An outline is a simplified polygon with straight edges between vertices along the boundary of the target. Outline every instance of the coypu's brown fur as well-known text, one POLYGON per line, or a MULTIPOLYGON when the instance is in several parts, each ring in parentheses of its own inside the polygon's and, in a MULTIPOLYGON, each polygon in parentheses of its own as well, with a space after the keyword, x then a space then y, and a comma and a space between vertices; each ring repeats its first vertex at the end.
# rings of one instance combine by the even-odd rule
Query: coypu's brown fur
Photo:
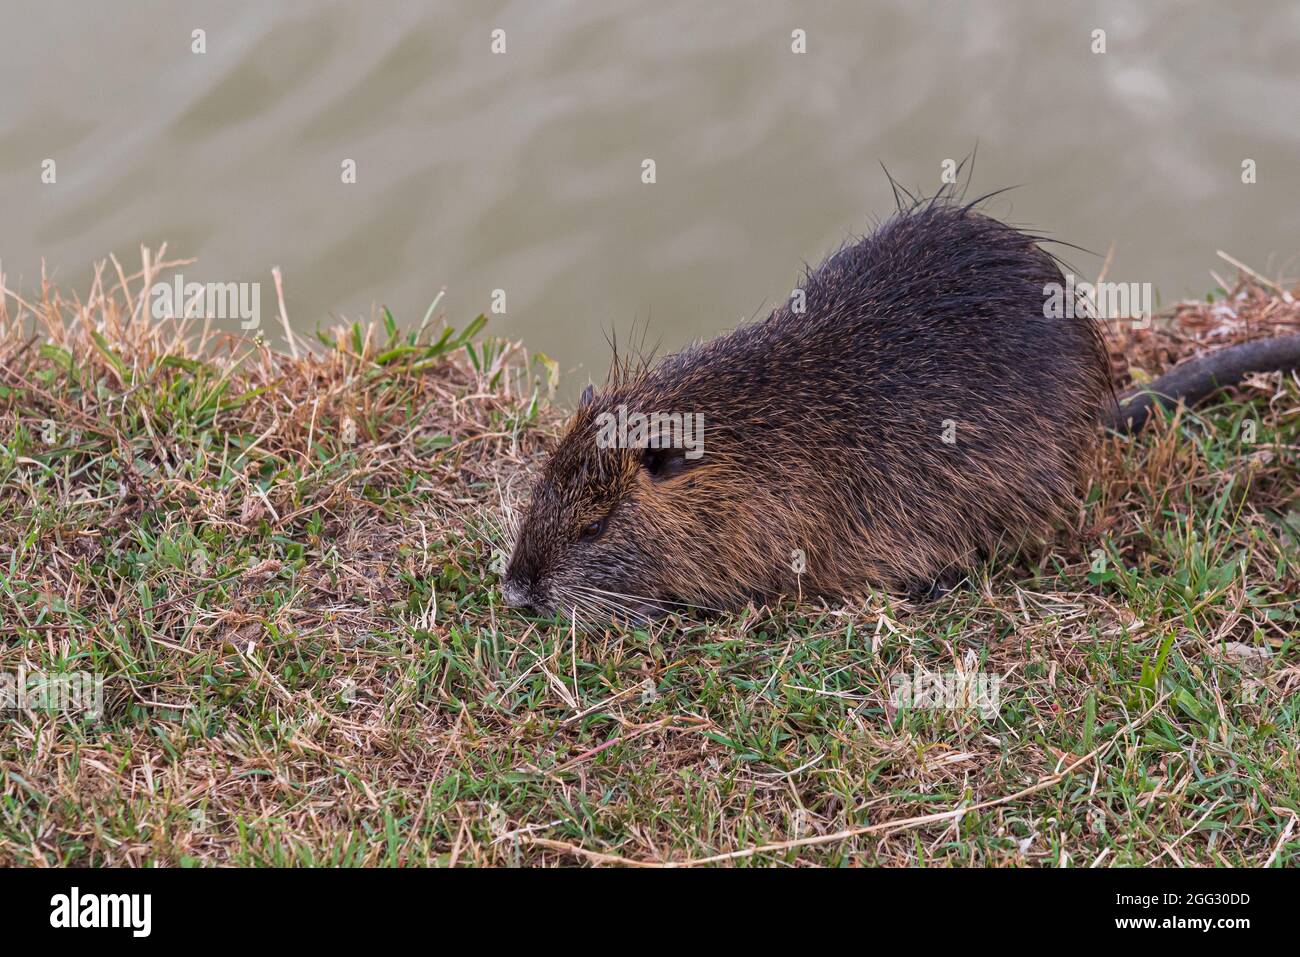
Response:
POLYGON ((1114 400, 1101 330, 1088 318, 1045 318, 1045 283, 1065 283, 1057 263, 1028 235, 964 206, 938 198, 902 211, 868 238, 840 250, 805 278, 806 311, 783 305, 762 322, 747 324, 586 394, 534 488, 503 583, 507 601, 547 612, 648 615, 682 605, 724 608, 783 595, 848 596, 874 586, 921 590, 1026 535, 1048 531, 1076 502, 1082 469, 1114 400), (704 455, 692 462, 681 449, 598 448, 598 414, 627 411, 704 414, 704 455))

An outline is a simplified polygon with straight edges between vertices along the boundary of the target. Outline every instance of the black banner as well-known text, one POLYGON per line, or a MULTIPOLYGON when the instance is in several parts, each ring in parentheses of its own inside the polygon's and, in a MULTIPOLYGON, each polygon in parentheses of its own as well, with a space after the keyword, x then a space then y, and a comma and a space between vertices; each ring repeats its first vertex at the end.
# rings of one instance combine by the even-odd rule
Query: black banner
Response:
POLYGON ((194 869, 164 870, 0 870, 0 890, 7 940, 15 943, 28 937, 101 939, 130 947, 211 942, 374 943, 377 934, 404 933, 519 935, 579 928, 587 942, 604 929, 621 945, 630 929, 670 944, 689 925, 711 925, 730 947, 746 941, 768 947, 774 922, 823 935, 916 935, 930 946, 943 937, 962 943, 1112 938, 1198 935, 1225 943, 1260 930, 1278 932, 1290 926, 1299 883, 1293 871, 826 870, 751 868, 696 869, 669 874, 649 871, 576 868, 550 871, 382 870, 354 871, 194 869))

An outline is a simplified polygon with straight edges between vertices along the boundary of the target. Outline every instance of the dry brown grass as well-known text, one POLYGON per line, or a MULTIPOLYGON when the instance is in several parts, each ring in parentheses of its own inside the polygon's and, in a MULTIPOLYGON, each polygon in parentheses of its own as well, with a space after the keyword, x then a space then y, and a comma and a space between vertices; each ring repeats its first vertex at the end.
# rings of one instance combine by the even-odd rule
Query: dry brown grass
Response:
MULTIPOLYGON (((149 260, 133 275, 106 267, 82 303, 45 286, 39 301, 0 302, 0 669, 89 670, 106 679, 103 720, 31 711, 0 718, 0 864, 291 864, 665 862, 911 863, 1295 864, 1299 844, 1297 595, 1300 591, 1300 518, 1296 498, 1300 395, 1295 378, 1260 376, 1206 413, 1159 425, 1139 441, 1109 440, 1079 523, 1038 555, 987 569, 975 587, 923 608, 880 594, 847 605, 752 609, 733 617, 585 634, 500 612, 493 593, 502 498, 541 452, 556 415, 545 408, 546 376, 516 345, 444 339, 431 322, 414 341, 380 321, 343 328, 297 358, 244 337, 140 318, 140 294, 167 265, 149 260), (1002 706, 992 722, 970 712, 894 708, 889 680, 916 667, 1002 675, 1002 706), (1237 426, 1253 419, 1257 441, 1243 446, 1237 426)), ((1296 304, 1250 281, 1216 304, 1177 306, 1172 327, 1117 341, 1128 362, 1148 373, 1205 344, 1300 325, 1296 304)))

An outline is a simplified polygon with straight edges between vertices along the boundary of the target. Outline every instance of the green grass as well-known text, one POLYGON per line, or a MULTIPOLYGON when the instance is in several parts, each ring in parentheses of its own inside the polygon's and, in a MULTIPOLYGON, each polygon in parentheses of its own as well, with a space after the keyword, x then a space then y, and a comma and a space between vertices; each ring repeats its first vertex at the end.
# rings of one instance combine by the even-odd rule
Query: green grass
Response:
POLYGON ((1079 522, 1035 555, 1004 558, 970 587, 921 607, 882 593, 845 604, 750 609, 738 615, 585 633, 502 610, 492 569, 502 497, 516 497, 559 419, 545 403, 554 366, 502 343, 422 326, 408 335, 388 316, 323 337, 324 348, 299 360, 240 339, 174 346, 168 329, 126 321, 135 276, 87 309, 53 297, 0 315, 0 670, 87 671, 104 676, 105 715, 0 713, 0 865, 442 865, 692 861, 719 856, 736 865, 1294 865, 1300 862, 1300 625, 1300 509, 1296 497, 1300 396, 1293 382, 1247 389, 1103 450, 1079 522), (997 714, 892 707, 889 682, 918 668, 1002 676, 997 714))

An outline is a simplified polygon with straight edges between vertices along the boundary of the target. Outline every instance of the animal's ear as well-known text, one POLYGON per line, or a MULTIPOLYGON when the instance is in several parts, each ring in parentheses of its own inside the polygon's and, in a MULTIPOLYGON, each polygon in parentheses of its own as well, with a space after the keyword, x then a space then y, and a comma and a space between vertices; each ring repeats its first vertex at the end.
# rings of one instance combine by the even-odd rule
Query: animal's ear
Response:
POLYGON ((690 468, 694 461, 686 458, 686 450, 681 448, 644 448, 642 452, 641 464, 652 481, 662 481, 681 475, 690 468))
POLYGON ((591 405, 593 399, 594 393, 593 385, 589 383, 582 392, 579 404, 579 410, 584 409, 591 405))

